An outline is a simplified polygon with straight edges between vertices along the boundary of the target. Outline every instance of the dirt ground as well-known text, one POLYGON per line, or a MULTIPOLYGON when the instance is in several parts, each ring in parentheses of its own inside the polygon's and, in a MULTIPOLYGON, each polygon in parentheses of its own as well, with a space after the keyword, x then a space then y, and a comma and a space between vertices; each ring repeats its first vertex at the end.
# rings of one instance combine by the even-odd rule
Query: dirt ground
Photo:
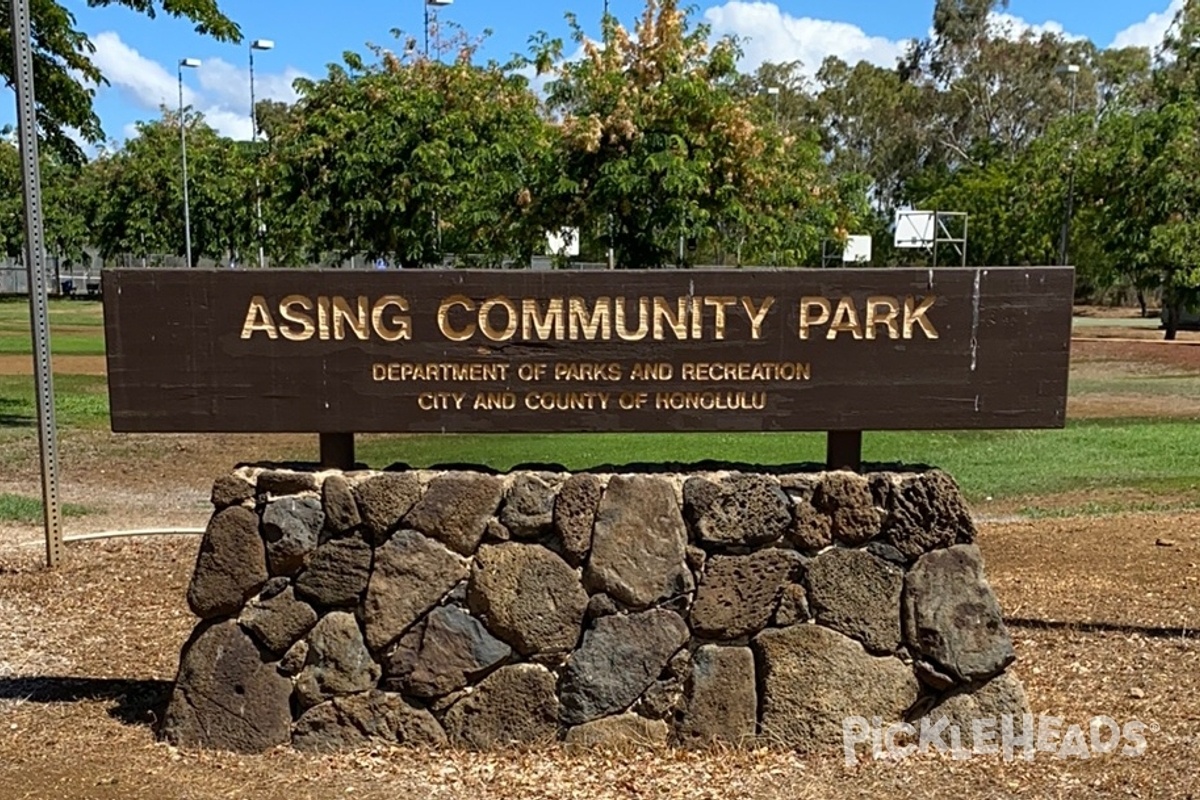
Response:
POLYGON ((183 600, 197 545, 195 537, 154 538, 71 545, 64 568, 51 574, 39 568, 40 549, 13 545, 36 538, 36 528, 7 533, 0 548, 0 784, 5 798, 356 798, 606 798, 1097 797, 1186 798, 1200 791, 1195 763, 1200 754, 1200 594, 1200 515, 1127 515, 982 525, 981 546, 1018 652, 1018 667, 1035 711, 1081 725, 1098 715, 1148 724, 1145 754, 1065 761, 1041 752, 1029 763, 979 755, 966 762, 939 756, 846 766, 838 754, 816 758, 772 751, 687 753, 653 752, 569 754, 554 748, 488 755, 376 749, 338 756, 307 756, 281 750, 255 757, 181 751, 155 741, 153 727, 169 694, 180 647, 194 623, 183 600))
MULTIPOLYGON (((1035 712, 1084 726, 1097 715, 1148 724, 1146 753, 1063 760, 1041 752, 1030 763, 980 755, 963 762, 940 756, 844 765, 840 754, 816 757, 769 751, 570 753, 548 748, 488 755, 378 749, 337 756, 310 756, 280 749, 257 757, 181 751, 155 740, 154 729, 170 691, 181 646, 195 623, 183 600, 199 540, 191 534, 68 544, 65 567, 50 573, 41 568, 40 526, 0 522, 0 798, 471 798, 817 798, 1200 797, 1200 513, 1160 513, 982 523, 979 541, 1018 653, 1017 669, 1035 712)), ((135 528, 195 528, 205 524, 209 481, 230 467, 230 455, 249 461, 266 460, 281 452, 315 458, 315 436, 120 436, 89 432, 63 438, 64 499, 102 510, 67 522, 68 533, 135 528)), ((1112 366, 1124 375, 1200 375, 1200 347, 1111 340, 1073 344, 1075 367, 1096 380, 1112 366)), ((36 454, 30 453, 0 473, 0 491, 37 495, 36 454)), ((1070 414, 1127 415, 1138 406, 1110 393, 1070 414)), ((103 359, 55 359, 57 369, 103 370, 103 359)), ((1192 398, 1189 414, 1200 416, 1200 398, 1192 398)), ((0 356, 0 372, 18 366, 0 356)))

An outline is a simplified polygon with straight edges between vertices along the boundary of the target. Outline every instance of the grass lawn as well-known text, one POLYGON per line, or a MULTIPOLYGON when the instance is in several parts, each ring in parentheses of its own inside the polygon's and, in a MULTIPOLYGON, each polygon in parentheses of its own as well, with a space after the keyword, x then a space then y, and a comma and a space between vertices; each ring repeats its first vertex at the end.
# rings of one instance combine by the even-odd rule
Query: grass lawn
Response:
MULTIPOLYGON (((43 513, 42 500, 19 495, 6 493, 0 493, 0 521, 35 523, 42 521, 43 513)), ((79 505, 67 503, 60 505, 60 512, 65 516, 71 517, 82 516, 88 513, 88 508, 79 505)))
MULTIPOLYGON (((53 354, 70 355, 104 355, 103 316, 103 306, 100 301, 88 300, 66 300, 51 298, 48 302, 51 331, 51 349, 53 354)), ((31 354, 31 342, 28 299, 21 297, 0 299, 0 354, 31 354)))
MULTIPOLYGON (((868 432, 864 438, 864 459, 876 463, 938 466, 953 475, 973 501, 1085 490, 1128 489, 1150 494, 1175 494, 1200 490, 1200 424, 1190 420, 1119 419, 1070 422, 1064 431, 868 432)), ((653 434, 523 435, 440 435, 364 437, 358 449, 359 458, 377 468, 397 461, 416 467, 451 464, 482 464, 497 470, 538 463, 576 469, 608 465, 621 467, 664 462, 686 465, 715 460, 726 463, 768 466, 821 463, 826 443, 822 434, 653 434)))

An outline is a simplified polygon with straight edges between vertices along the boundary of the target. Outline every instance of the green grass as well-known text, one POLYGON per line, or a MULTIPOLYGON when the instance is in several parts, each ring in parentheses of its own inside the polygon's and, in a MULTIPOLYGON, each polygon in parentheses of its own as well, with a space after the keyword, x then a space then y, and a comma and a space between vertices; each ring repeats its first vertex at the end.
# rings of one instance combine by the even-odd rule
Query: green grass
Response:
MULTIPOLYGON (((51 350, 53 354, 70 355, 103 355, 105 351, 103 329, 103 307, 100 301, 49 299, 48 306, 51 329, 51 350)), ((32 353, 28 301, 24 298, 5 298, 0 301, 0 354, 11 354, 16 355, 32 353)))
MULTIPOLYGON (((56 424, 63 429, 101 430, 109 427, 109 409, 106 377, 96 375, 60 375, 54 377, 56 424)), ((0 375, 0 429, 7 428, 36 427, 37 411, 33 378, 29 376, 0 375)))
MULTIPOLYGON (((1200 424, 1190 420, 1121 419, 1071 422, 1064 431, 870 432, 864 436, 864 459, 875 463, 937 466, 953 474, 971 500, 997 499, 1089 489, 1136 489, 1143 492, 1175 493, 1200 490, 1200 424)), ((576 469, 612 465, 617 467, 665 462, 683 465, 715 460, 726 463, 773 466, 820 463, 825 458, 823 434, 594 434, 590 435, 439 435, 396 437, 364 437, 357 451, 360 459, 376 467, 398 462, 417 467, 452 464, 474 464, 505 471, 519 465, 544 464, 576 469)))
MULTIPOLYGON (((0 521, 36 523, 43 520, 43 505, 41 500, 13 494, 0 493, 0 521)), ((60 505, 60 511, 64 516, 73 517, 82 516, 90 512, 86 507, 69 503, 60 505)))

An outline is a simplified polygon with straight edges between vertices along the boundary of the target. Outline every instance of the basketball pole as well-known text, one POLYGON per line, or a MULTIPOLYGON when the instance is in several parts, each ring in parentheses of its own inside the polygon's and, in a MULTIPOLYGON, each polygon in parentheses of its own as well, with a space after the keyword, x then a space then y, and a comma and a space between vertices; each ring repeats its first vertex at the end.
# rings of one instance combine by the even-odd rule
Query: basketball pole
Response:
POLYGON ((25 250, 36 390, 47 566, 52 569, 61 564, 63 545, 58 488, 58 460, 50 347, 42 205, 29 7, 29 0, 11 0, 14 80, 17 101, 18 135, 22 165, 25 214, 25 250))

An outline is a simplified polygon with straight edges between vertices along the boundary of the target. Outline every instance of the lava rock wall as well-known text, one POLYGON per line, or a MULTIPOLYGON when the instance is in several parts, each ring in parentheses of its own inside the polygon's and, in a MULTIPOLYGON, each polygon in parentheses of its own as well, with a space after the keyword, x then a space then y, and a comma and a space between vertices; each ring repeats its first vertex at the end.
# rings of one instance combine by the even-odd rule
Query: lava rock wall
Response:
POLYGON ((768 744, 811 752, 840 747, 846 717, 892 721, 1027 713, 1022 685, 1007 669, 1015 656, 983 568, 971 518, 954 481, 946 473, 610 475, 518 472, 502 476, 462 471, 311 472, 245 467, 214 482, 211 516, 186 598, 200 622, 183 649, 177 681, 160 733, 177 745, 255 752, 283 744, 316 751, 376 743, 483 749, 560 740, 572 746, 641 743, 652 745, 768 744))

